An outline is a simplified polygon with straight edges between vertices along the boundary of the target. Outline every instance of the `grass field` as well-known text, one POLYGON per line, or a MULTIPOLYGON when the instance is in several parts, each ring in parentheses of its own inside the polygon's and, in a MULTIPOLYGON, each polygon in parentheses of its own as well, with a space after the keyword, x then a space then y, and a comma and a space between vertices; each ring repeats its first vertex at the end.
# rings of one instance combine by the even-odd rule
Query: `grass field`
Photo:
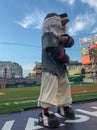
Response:
MULTIPOLYGON (((16 88, 12 88, 0 89, 0 114, 12 112, 16 112, 22 110, 24 108, 32 106, 37 106, 37 101, 39 96, 40 90, 40 86, 31 86, 33 87, 28 87, 16 88)), ((97 84, 73 84, 71 85, 72 93, 73 102, 78 101, 87 100, 97 98, 97 84)))

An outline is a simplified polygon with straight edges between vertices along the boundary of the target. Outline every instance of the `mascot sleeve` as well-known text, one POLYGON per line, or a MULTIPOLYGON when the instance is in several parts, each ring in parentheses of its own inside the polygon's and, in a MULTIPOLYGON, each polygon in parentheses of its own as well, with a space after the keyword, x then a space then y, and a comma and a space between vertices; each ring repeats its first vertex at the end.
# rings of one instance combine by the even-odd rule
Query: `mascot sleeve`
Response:
POLYGON ((55 60, 64 64, 66 63, 70 63, 70 61, 69 57, 66 53, 63 47, 59 46, 57 47, 51 47, 47 48, 48 53, 52 54, 51 55, 55 60))

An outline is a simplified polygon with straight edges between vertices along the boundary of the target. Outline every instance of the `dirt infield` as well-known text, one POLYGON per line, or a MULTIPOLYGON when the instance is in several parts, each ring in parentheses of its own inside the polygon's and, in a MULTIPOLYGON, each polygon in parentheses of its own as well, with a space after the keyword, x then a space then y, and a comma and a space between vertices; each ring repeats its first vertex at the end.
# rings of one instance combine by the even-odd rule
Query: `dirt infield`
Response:
POLYGON ((6 93, 0 92, 0 95, 4 95, 6 93))
POLYGON ((97 92, 97 88, 95 87, 73 87, 75 88, 71 88, 72 93, 77 93, 90 92, 97 92))
MULTIPOLYGON (((90 87, 78 86, 80 87, 76 86, 78 87, 71 87, 71 91, 72 93, 76 93, 89 92, 96 92, 97 91, 97 87, 88 86, 90 87)), ((0 90, 0 94, 1 93, 0 95, 3 93, 12 92, 18 91, 22 91, 22 89, 20 90, 8 90, 4 89, 6 90, 0 90)), ((32 91, 34 91, 37 90, 35 91, 40 90, 40 87, 37 87, 35 88, 23 88, 24 91, 31 90, 32 91)))

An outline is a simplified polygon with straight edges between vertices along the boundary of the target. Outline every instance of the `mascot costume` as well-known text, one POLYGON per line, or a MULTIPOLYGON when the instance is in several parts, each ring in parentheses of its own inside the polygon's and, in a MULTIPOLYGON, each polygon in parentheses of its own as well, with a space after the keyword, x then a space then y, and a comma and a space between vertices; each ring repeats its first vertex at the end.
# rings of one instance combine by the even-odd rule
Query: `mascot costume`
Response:
POLYGON ((74 112, 71 106, 72 101, 71 94, 70 84, 67 77, 67 73, 66 64, 69 64, 70 62, 69 56, 66 53, 65 48, 70 48, 74 45, 74 41, 72 37, 67 34, 66 33, 66 25, 69 21, 68 15, 66 13, 58 15, 59 14, 53 13, 49 13, 45 18, 43 23, 42 32, 43 30, 42 39, 42 75, 41 86, 40 95, 38 101, 38 105, 41 106, 42 110, 42 111, 39 116, 38 120, 38 124, 42 126, 50 128, 54 128, 58 127, 60 123, 59 122, 58 118, 54 113, 54 112, 49 111, 49 108, 57 107, 58 108, 57 112, 62 116, 68 119, 74 119, 75 117, 74 112))

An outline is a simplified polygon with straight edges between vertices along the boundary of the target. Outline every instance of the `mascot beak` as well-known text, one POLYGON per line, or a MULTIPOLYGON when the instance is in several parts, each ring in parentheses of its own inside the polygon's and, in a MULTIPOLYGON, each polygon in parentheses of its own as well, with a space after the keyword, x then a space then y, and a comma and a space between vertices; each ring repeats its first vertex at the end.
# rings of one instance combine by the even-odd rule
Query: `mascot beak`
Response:
POLYGON ((68 17, 67 13, 62 14, 58 15, 61 17, 62 26, 65 26, 70 20, 68 17))

